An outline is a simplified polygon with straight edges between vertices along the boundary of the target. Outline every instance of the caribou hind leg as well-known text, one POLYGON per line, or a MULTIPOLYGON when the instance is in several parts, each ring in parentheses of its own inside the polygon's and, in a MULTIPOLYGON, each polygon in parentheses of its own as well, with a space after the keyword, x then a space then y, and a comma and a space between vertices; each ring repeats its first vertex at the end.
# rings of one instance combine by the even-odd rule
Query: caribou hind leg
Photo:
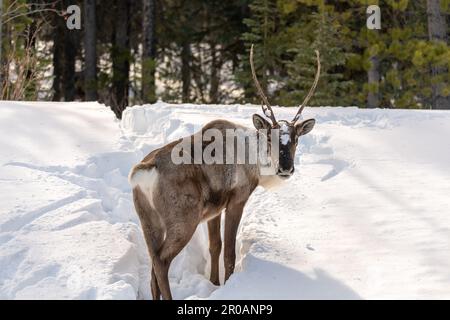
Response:
POLYGON ((157 282, 164 300, 171 300, 172 296, 169 283, 168 274, 170 265, 173 260, 187 244, 194 234, 196 228, 196 224, 185 222, 182 223, 174 224, 168 227, 166 237, 160 250, 156 257, 153 260, 157 282))
POLYGON ((162 225, 158 216, 154 209, 150 205, 147 199, 139 187, 133 188, 133 198, 136 210, 140 219, 149 254, 152 261, 151 284, 152 300, 160 300, 160 290, 155 273, 154 260, 164 241, 164 226, 162 225))
POLYGON ((177 215, 177 208, 167 208, 166 217, 183 217, 182 221, 173 221, 163 224, 159 214, 156 210, 152 208, 139 186, 133 189, 133 197, 136 209, 140 219, 144 235, 152 262, 151 286, 152 296, 154 300, 159 300, 161 295, 166 300, 172 299, 168 277, 169 268, 172 261, 186 245, 192 237, 195 231, 197 224, 196 219, 183 219, 199 211, 198 208, 185 209, 177 215))
POLYGON ((157 282, 156 274, 155 273, 155 269, 153 264, 152 262, 152 266, 151 283, 151 288, 152 296, 153 300, 160 300, 161 294, 161 292, 157 282))

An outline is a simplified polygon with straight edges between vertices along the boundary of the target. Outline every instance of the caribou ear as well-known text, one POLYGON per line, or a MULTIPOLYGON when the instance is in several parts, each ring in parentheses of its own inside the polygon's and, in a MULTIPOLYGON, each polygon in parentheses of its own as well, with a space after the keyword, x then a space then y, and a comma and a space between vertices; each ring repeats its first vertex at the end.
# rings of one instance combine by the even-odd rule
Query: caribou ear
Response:
POLYGON ((257 114, 254 114, 253 117, 253 123, 256 129, 258 130, 267 129, 267 130, 271 128, 271 126, 270 122, 269 122, 261 116, 257 114))
POLYGON ((308 134, 314 127, 315 125, 315 119, 310 119, 308 120, 302 121, 298 121, 295 125, 296 132, 297 136, 300 136, 308 134))

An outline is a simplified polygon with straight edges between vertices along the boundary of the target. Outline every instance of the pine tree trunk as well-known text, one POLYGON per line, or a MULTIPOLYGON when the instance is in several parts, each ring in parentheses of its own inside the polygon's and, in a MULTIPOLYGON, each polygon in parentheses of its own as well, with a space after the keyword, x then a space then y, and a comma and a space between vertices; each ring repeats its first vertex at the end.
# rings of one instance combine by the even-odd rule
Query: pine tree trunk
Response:
MULTIPOLYGON (((440 4, 440 0, 427 0, 428 26, 429 36, 430 40, 434 41, 438 41, 447 42, 447 28, 446 17, 442 14, 440 4)), ((442 84, 437 84, 433 85, 433 90, 432 109, 450 109, 450 96, 445 97, 441 95, 442 84)), ((448 72, 445 67, 437 67, 433 66, 431 72, 433 77, 436 77, 448 72)))
POLYGON ((9 61, 8 61, 10 57, 8 56, 11 49, 12 44, 11 25, 10 23, 5 23, 3 19, 2 42, 3 47, 2 50, 3 53, 0 62, 0 66, 2 69, 2 77, 3 89, 6 89, 2 93, 2 99, 6 99, 10 98, 9 93, 10 85, 9 81, 10 77, 10 71, 8 65, 9 61))
MULTIPOLYGON (((62 62, 63 66, 63 78, 62 80, 64 92, 64 101, 74 101, 76 92, 75 83, 76 83, 75 66, 77 51, 77 36, 78 34, 76 30, 69 30, 65 25, 65 23, 63 19, 61 26, 63 33, 63 51, 64 61, 62 62)), ((63 4, 63 8, 66 8, 71 5, 71 0, 64 0, 63 4)))
POLYGON ((190 43, 186 42, 183 42, 182 46, 181 59, 182 64, 181 68, 182 78, 182 103, 186 103, 190 102, 190 95, 191 73, 190 67, 191 57, 191 52, 190 43))
MULTIPOLYGON (((3 70, 2 57, 3 33, 3 18, 2 20, 3 12, 3 0, 0 0, 0 91, 3 87, 3 70)), ((1 99, 1 95, 0 97, 1 99)))
POLYGON ((61 101, 62 95, 62 84, 63 62, 63 56, 64 48, 63 44, 64 34, 64 27, 65 29, 64 20, 60 17, 56 15, 54 17, 54 23, 56 26, 53 32, 53 83, 52 87, 53 91, 53 101, 61 101))
POLYGON ((116 0, 116 18, 114 38, 114 44, 112 56, 113 72, 113 90, 112 107, 119 119, 121 118, 123 110, 127 107, 128 103, 129 79, 129 71, 130 67, 129 58, 130 53, 129 44, 129 0, 116 0))
MULTIPOLYGON (((26 42, 26 46, 27 50, 34 50, 36 46, 36 35, 37 29, 36 14, 32 14, 28 16, 31 19, 31 23, 27 26, 28 30, 26 42)), ((32 70, 31 68, 27 70, 25 77, 26 77, 26 81, 28 85, 24 93, 24 98, 28 100, 28 99, 35 100, 37 97, 37 92, 38 90, 36 81, 32 81, 33 73, 37 70, 32 70)), ((30 11, 36 10, 36 5, 33 0, 28 0, 27 2, 30 11)), ((34 66, 35 68, 38 66, 34 66)))
POLYGON ((156 0, 143 0, 143 44, 142 67, 142 98, 144 103, 153 103, 156 101, 155 82, 156 50, 155 27, 155 20, 156 0))
POLYGON ((64 96, 64 101, 74 101, 75 97, 75 70, 76 50, 76 46, 77 46, 74 32, 67 30, 64 36, 64 69, 63 74, 64 96))
POLYGON ((379 66, 379 58, 376 56, 372 56, 370 59, 371 65, 370 69, 368 71, 368 77, 369 91, 367 99, 367 107, 370 108, 378 108, 380 105, 379 93, 378 88, 380 79, 379 66))
POLYGON ((217 58, 217 52, 216 47, 214 43, 210 43, 211 51, 211 66, 210 87, 210 94, 209 92, 210 103, 217 104, 219 99, 218 95, 219 89, 219 71, 220 69, 219 62, 217 58))
POLYGON ((98 97, 97 96, 97 69, 96 32, 96 0, 85 0, 84 4, 85 16, 85 59, 85 72, 84 76, 85 86, 85 101, 96 101, 98 97))

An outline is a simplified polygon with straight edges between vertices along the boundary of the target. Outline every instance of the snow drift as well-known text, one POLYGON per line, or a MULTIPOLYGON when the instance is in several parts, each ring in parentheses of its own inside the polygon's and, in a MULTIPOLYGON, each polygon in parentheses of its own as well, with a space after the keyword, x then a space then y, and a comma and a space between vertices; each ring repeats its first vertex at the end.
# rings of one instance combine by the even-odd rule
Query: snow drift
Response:
MULTIPOLYGON (((278 189, 270 192, 258 187, 246 206, 237 244, 238 260, 236 272, 224 286, 216 287, 209 282, 209 261, 206 227, 201 225, 189 244, 175 260, 170 271, 171 285, 175 299, 333 299, 450 298, 450 217, 449 213, 450 169, 450 112, 397 110, 361 110, 354 108, 310 108, 304 111, 304 118, 314 117, 317 121, 316 129, 300 141, 295 176, 278 189)), ((127 108, 120 123, 106 107, 92 103, 38 103, 0 102, 0 299, 150 299, 149 280, 149 259, 132 202, 127 176, 130 168, 151 150, 177 138, 193 133, 210 120, 224 118, 251 126, 251 114, 261 111, 259 107, 247 105, 169 105, 164 103, 127 108)), ((274 108, 278 118, 291 119, 297 110, 285 108, 274 108)))

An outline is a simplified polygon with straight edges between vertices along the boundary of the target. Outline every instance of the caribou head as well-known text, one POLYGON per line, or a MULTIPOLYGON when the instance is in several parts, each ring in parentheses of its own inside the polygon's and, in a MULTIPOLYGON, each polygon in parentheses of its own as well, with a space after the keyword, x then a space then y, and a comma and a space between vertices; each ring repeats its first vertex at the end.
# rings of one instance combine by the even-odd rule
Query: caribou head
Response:
POLYGON ((255 128, 259 131, 263 131, 267 133, 268 147, 268 151, 271 155, 272 159, 272 165, 274 168, 276 175, 283 179, 287 179, 293 175, 295 169, 294 164, 296 149, 298 142, 300 136, 308 134, 314 127, 315 123, 315 119, 302 120, 300 117, 306 105, 313 95, 319 79, 321 66, 319 53, 316 49, 317 63, 317 70, 314 82, 308 94, 300 106, 296 115, 291 121, 283 120, 277 121, 271 106, 257 78, 253 61, 253 44, 250 53, 250 62, 253 79, 258 93, 262 101, 262 109, 264 114, 269 120, 257 114, 253 115, 253 121, 255 128), (274 141, 270 141, 272 136, 278 136, 278 155, 271 152, 274 141), (278 130, 279 135, 272 135, 271 130, 278 130))

